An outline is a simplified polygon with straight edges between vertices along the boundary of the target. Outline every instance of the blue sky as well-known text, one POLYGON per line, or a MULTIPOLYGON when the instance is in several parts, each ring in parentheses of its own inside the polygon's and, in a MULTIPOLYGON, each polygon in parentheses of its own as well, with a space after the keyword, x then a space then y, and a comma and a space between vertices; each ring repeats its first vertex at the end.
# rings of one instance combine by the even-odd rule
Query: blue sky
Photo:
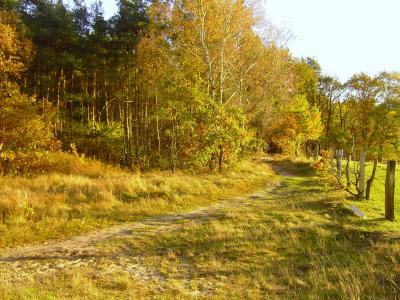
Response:
MULTIPOLYGON (((318 59, 324 73, 338 77, 341 81, 345 81, 354 74, 360 72, 365 72, 372 75, 384 70, 389 71, 400 71, 400 6, 400 0, 337 0, 333 1, 323 0, 262 0, 264 4, 266 19, 277 25, 290 31, 293 37, 289 42, 288 46, 294 56, 299 57, 310 56, 318 59)), ((103 0, 106 16, 111 16, 116 10, 115 0, 103 0)))
POLYGON ((117 9, 116 5, 116 1, 114 0, 102 0, 105 13, 105 15, 107 18, 111 16, 115 13, 117 9))
POLYGON ((337 0, 333 1, 323 0, 265 0, 266 16, 275 24, 283 26, 291 31, 294 36, 293 40, 289 42, 289 48, 296 57, 308 56, 315 57, 321 65, 323 72, 332 75, 336 75, 341 81, 345 81, 355 73, 364 72, 373 75, 381 71, 400 71, 400 37, 399 33, 400 25, 400 0, 337 0))

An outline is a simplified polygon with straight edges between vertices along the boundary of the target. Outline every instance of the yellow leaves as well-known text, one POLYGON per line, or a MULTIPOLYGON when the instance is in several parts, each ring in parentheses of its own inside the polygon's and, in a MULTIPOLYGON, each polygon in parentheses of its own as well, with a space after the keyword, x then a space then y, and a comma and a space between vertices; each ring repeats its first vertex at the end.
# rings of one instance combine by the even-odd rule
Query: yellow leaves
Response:
POLYGON ((239 76, 242 76, 254 67, 254 59, 263 47, 261 40, 253 31, 253 26, 256 21, 253 17, 252 9, 242 1, 224 0, 196 0, 182 1, 176 0, 173 5, 155 4, 150 8, 151 28, 148 36, 155 42, 147 41, 142 41, 140 47, 147 48, 147 56, 154 60, 161 58, 162 63, 157 66, 170 83, 176 86, 178 90, 190 88, 196 86, 201 89, 212 98, 222 103, 229 102, 239 99, 238 84, 239 76))
POLYGON ((16 157, 15 153, 12 151, 7 150, 5 151, 0 152, 0 160, 7 161, 13 161, 16 157))
POLYGON ((22 25, 16 16, 8 12, 0 11, 0 80, 1 84, 9 80, 13 80, 17 78, 25 68, 26 64, 30 58, 32 50, 32 43, 24 36, 23 27, 22 25))
POLYGON ((51 128, 43 121, 34 105, 34 99, 20 93, 18 87, 14 82, 20 75, 29 59, 32 50, 32 46, 29 40, 24 37, 23 26, 15 15, 4 11, 0 11, 0 98, 0 142, 5 150, 0 152, 0 157, 2 161, 12 161, 16 159, 15 151, 22 149, 52 148, 55 143, 51 132, 51 128))
POLYGON ((323 130, 320 114, 317 108, 313 107, 310 108, 306 98, 304 95, 296 95, 286 106, 281 109, 275 118, 274 121, 271 125, 269 133, 271 141, 278 146, 284 151, 289 153, 299 147, 303 143, 309 140, 318 140, 323 130))
POLYGON ((11 97, 3 98, 0 102, 0 143, 3 143, 5 149, 13 150, 22 149, 38 149, 40 148, 51 149, 56 143, 51 131, 52 127, 47 124, 44 121, 38 113, 37 109, 34 105, 33 99, 30 98, 18 92, 18 89, 11 97))
POLYGON ((398 115, 398 112, 394 110, 390 110, 389 112, 388 110, 386 117, 391 120, 395 119, 398 115))
POLYGON ((295 103, 290 112, 291 98, 297 93, 296 84, 297 76, 293 61, 287 49, 282 49, 271 42, 267 45, 254 28, 258 20, 254 17, 253 10, 248 1, 226 0, 174 0, 168 3, 156 1, 149 8, 150 24, 141 38, 135 53, 135 62, 140 75, 135 78, 138 87, 144 87, 142 92, 150 99, 154 99, 154 109, 152 117, 156 122, 157 134, 159 145, 164 144, 171 148, 171 161, 178 155, 181 164, 195 153, 207 160, 211 160, 217 151, 237 151, 252 136, 250 128, 259 126, 261 131, 270 129, 262 119, 266 115, 272 116, 277 110, 274 102, 278 102, 287 109, 280 120, 274 124, 278 138, 285 142, 289 143, 298 137, 316 136, 319 131, 315 128, 318 122, 309 120, 315 116, 311 113, 307 115, 309 109, 304 98, 296 99, 300 103, 295 103))

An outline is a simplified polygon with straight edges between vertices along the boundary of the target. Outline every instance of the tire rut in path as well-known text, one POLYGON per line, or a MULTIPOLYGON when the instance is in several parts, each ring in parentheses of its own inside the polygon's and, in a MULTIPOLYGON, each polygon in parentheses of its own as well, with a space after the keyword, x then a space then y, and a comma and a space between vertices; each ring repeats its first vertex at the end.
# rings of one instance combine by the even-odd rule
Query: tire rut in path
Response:
POLYGON ((234 204, 238 204, 238 200, 234 200, 236 201, 219 203, 205 209, 201 209, 187 213, 181 213, 170 215, 166 215, 149 218, 138 222, 128 224, 120 225, 98 230, 64 240, 54 241, 39 245, 25 246, 17 248, 3 250, 0 254, 0 262, 10 262, 20 260, 39 260, 51 257, 81 257, 90 256, 96 254, 96 245, 103 241, 121 238, 131 238, 149 232, 161 232, 173 230, 186 222, 202 222, 208 219, 218 218, 220 214, 218 211, 234 204))
MULTIPOLYGON (((124 271, 129 273, 133 276, 142 279, 151 279, 162 280, 161 276, 146 268, 140 263, 141 258, 120 254, 116 255, 102 251, 98 244, 110 240, 140 237, 147 234, 154 234, 178 230, 188 222, 202 223, 208 220, 217 220, 225 215, 223 210, 245 205, 254 200, 272 196, 276 197, 272 191, 265 189, 250 196, 224 200, 211 206, 190 212, 158 216, 145 219, 139 222, 115 226, 91 232, 63 240, 51 241, 44 244, 19 247, 0 251, 0 274, 4 281, 17 281, 36 276, 46 276, 69 269, 86 266, 95 266, 99 271, 104 272, 124 271)), ((273 165, 273 170, 281 176, 294 176, 278 166, 273 165)))

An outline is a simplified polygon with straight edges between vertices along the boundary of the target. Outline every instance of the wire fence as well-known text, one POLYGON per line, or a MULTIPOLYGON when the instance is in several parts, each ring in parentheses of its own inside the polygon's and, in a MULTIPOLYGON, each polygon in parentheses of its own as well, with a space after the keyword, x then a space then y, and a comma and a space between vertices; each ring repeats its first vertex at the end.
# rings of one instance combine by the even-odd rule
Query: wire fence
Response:
POLYGON ((380 180, 375 179, 372 186, 372 189, 374 189, 383 194, 384 196, 385 190, 385 182, 384 182, 380 180))
MULTIPOLYGON (((347 158, 343 158, 343 150, 337 150, 333 160, 331 160, 332 166, 331 172, 337 172, 336 176, 341 181, 347 180, 347 188, 355 193, 359 193, 360 188, 363 189, 363 197, 367 196, 365 194, 368 183, 370 183, 370 192, 367 198, 374 200, 383 201, 385 208, 385 218, 391 221, 394 221, 394 214, 395 209, 394 204, 396 200, 400 201, 400 179, 396 180, 396 171, 399 179, 400 177, 400 164, 396 167, 395 161, 388 161, 388 163, 375 165, 375 170, 373 171, 372 163, 365 160, 366 154, 361 150, 359 160, 352 160, 348 163, 347 158), (375 174, 371 185, 371 175, 375 174), (360 185, 360 180, 364 180, 364 185, 360 185), (333 163, 335 159, 337 163, 333 163)), ((380 207, 382 206, 377 203, 380 207)))
MULTIPOLYGON (((385 193, 386 185, 385 181, 379 178, 375 177, 373 181, 372 188, 372 190, 374 190, 378 192, 379 193, 381 193, 383 199, 385 197, 385 193)), ((400 186, 396 184, 395 189, 395 197, 396 199, 400 199, 400 186)), ((400 175, 400 171, 398 174, 400 175)), ((386 169, 385 170, 386 172, 386 169)))

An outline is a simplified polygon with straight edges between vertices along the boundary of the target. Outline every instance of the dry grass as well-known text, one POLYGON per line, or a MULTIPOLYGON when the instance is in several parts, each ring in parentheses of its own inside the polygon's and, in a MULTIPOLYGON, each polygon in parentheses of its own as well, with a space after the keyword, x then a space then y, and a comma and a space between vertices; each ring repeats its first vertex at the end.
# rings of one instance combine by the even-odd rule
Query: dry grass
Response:
MULTIPOLYGON (((219 217, 201 222, 184 223, 178 230, 143 235, 130 239, 109 241, 99 246, 118 257, 139 258, 142 266, 156 274, 148 278, 132 277, 127 273, 122 272, 111 274, 98 269, 94 266, 62 272, 55 277, 18 284, 11 284, 0 288, 0 298, 9 299, 19 298, 50 299, 68 298, 113 299, 127 298, 138 299, 148 298, 171 299, 331 299, 400 299, 400 237, 397 233, 385 234, 377 227, 369 231, 361 230, 357 218, 349 214, 344 207, 344 193, 324 187, 303 165, 299 172, 308 176, 284 178, 282 184, 271 193, 266 192, 259 198, 246 200, 245 205, 226 207, 221 211, 219 217)), ((289 167, 295 172, 298 165, 289 167)))
POLYGON ((87 158, 77 154, 75 155, 64 152, 34 151, 29 151, 25 152, 19 152, 13 153, 13 158, 7 165, 3 160, 2 162, 6 170, 6 174, 15 176, 19 175, 28 176, 34 176, 53 173, 68 174, 78 174, 83 176, 94 177, 109 175, 117 175, 121 173, 120 169, 116 167, 104 164, 99 161, 87 158))
POLYGON ((132 174, 113 168, 106 169, 103 165, 88 160, 71 162, 71 158, 65 157, 65 164, 71 166, 65 169, 69 174, 54 173, 28 177, 0 177, 0 248, 30 243, 35 243, 73 235, 94 229, 104 227, 123 222, 131 222, 150 216, 188 210, 197 207, 209 205, 218 199, 248 192, 272 176, 265 166, 250 162, 241 163, 237 168, 222 175, 214 174, 194 174, 162 172, 156 172, 141 174, 132 174), (75 169, 70 167, 76 165, 75 169))
MULTIPOLYGON (((317 178, 308 176, 287 178, 272 196, 262 199, 249 201, 248 205, 224 210, 224 218, 200 224, 187 224, 181 231, 137 239, 127 240, 123 243, 117 241, 115 249, 127 249, 137 255, 145 251, 144 262, 163 275, 163 281, 159 283, 166 298, 196 298, 193 296, 236 299, 278 298, 283 299, 400 299, 400 235, 396 233, 386 234, 377 227, 372 231, 361 230, 358 224, 359 220, 343 210, 343 193, 321 186, 317 178)), ((297 173, 312 174, 301 166, 297 173)), ((152 292, 157 295, 154 284, 152 292)), ((290 171, 295 171, 293 164, 290 171)))

